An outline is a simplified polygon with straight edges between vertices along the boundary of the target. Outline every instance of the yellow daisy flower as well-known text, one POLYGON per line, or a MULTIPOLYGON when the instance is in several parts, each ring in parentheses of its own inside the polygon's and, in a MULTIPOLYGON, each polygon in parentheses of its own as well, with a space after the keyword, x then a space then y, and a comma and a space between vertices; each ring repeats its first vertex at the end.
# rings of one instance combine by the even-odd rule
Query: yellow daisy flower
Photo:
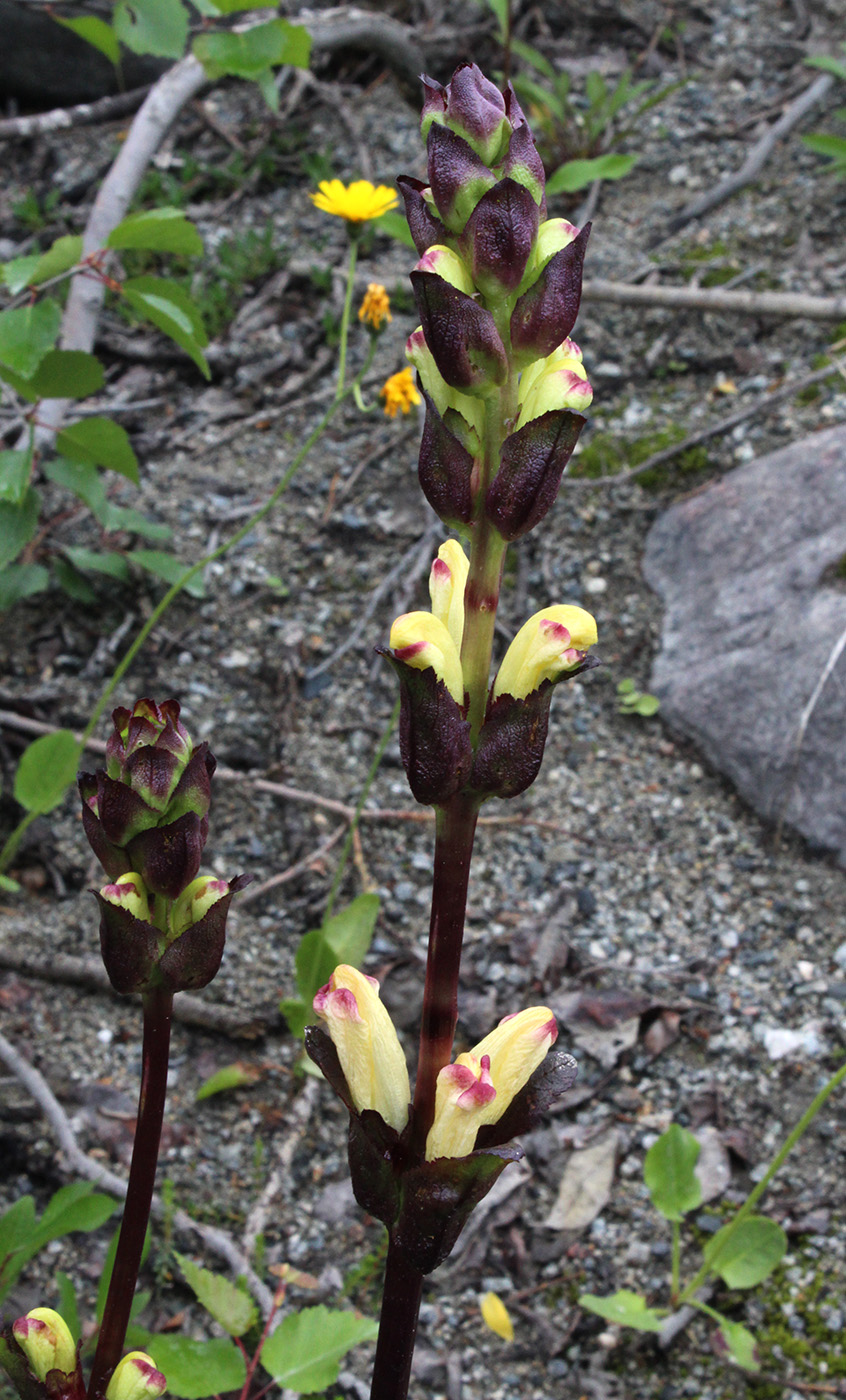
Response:
POLYGON ((351 223, 361 223, 378 217, 395 207, 398 202, 398 197, 395 191, 385 185, 375 186, 368 180, 358 180, 347 186, 337 179, 319 182, 319 192, 309 194, 316 207, 330 214, 343 218, 351 223))
POLYGON ((412 406, 419 405, 422 401, 413 381, 411 368, 406 368, 389 377, 380 391, 380 395, 384 400, 384 411, 387 416, 393 419, 399 410, 406 415, 412 406))
POLYGON ((358 319, 369 324, 373 331, 380 331, 384 325, 392 320, 389 308, 390 304, 386 288, 381 284, 370 282, 358 312, 358 319))

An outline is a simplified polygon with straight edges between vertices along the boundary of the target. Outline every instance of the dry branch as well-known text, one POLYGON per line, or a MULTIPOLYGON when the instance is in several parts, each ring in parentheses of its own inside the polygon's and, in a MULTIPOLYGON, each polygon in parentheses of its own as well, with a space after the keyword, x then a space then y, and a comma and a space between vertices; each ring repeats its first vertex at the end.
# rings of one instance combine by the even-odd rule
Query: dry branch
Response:
POLYGON ((723 312, 759 316, 798 317, 822 321, 843 319, 846 315, 846 296, 824 297, 800 293, 736 291, 719 288, 667 287, 614 282, 602 279, 593 279, 583 282, 583 301, 613 303, 621 306, 666 308, 672 310, 695 309, 707 312, 723 312))
POLYGON ((25 138, 112 120, 137 110, 150 90, 149 84, 139 88, 66 108, 55 108, 47 112, 0 119, 0 139, 25 138))

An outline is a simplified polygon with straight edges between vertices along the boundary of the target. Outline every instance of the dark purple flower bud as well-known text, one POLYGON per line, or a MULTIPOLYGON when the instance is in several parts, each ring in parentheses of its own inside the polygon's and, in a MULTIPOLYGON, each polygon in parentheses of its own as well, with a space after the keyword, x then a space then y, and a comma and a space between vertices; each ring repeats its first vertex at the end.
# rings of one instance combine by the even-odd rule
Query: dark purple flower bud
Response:
MULTIPOLYGON (((426 498, 439 517, 450 526, 460 522, 468 525, 472 517, 473 503, 471 484, 474 458, 442 418, 429 395, 420 385, 426 404, 426 416, 420 449, 418 469, 420 484, 426 498)), ((463 425, 464 419, 454 410, 448 410, 452 417, 463 425)))
POLYGON ((431 79, 423 78, 425 96, 420 129, 425 139, 433 124, 443 124, 464 138, 487 165, 495 164, 502 158, 503 148, 510 132, 503 95, 474 63, 462 63, 455 71, 445 90, 431 79))
POLYGON ((173 823, 143 831, 127 844, 127 854, 131 862, 131 868, 141 874, 145 884, 152 893, 174 900, 197 875, 208 833, 208 817, 199 818, 196 813, 188 812, 173 823))
POLYGON ((587 223, 575 239, 550 258, 536 280, 517 301, 510 322, 512 344, 515 360, 520 369, 537 359, 547 356, 568 337, 578 316, 581 294, 584 256, 591 225, 587 223))
POLYGON ((430 129, 427 144, 429 181, 437 210, 449 232, 460 233, 482 195, 496 183, 495 177, 463 138, 444 126, 434 125, 430 129))
POLYGON ((422 256, 428 248, 436 244, 449 244, 449 234, 443 223, 436 215, 432 206, 424 197, 424 191, 430 188, 422 182, 409 176, 398 176, 396 183, 404 198, 407 222, 418 253, 422 256))
POLYGON ((201 989, 215 977, 221 963, 225 942, 226 920, 233 895, 251 882, 251 876, 240 875, 229 881, 200 876, 184 889, 175 902, 170 916, 172 928, 171 940, 158 963, 159 978, 166 989, 172 992, 201 989))
POLYGON ((148 896, 140 875, 130 871, 113 884, 93 892, 100 907, 100 944, 103 961, 113 988, 119 993, 126 994, 147 990, 156 982, 155 971, 165 936, 150 920, 148 896))
POLYGON ((510 140, 507 155, 502 168, 502 174, 528 189, 538 207, 540 219, 546 217, 545 175, 543 163, 538 152, 530 129, 524 118, 522 124, 515 127, 510 140))
POLYGON ((533 420, 507 438, 502 448, 500 468, 487 493, 485 505, 487 515, 504 539, 511 541, 530 531, 546 514, 555 500, 562 476, 586 420, 581 415, 565 410, 548 412, 533 420))
POLYGON ((509 178, 499 182, 480 199, 459 238, 460 249, 469 266, 474 283, 485 296, 496 297, 513 292, 520 284, 537 234, 539 223, 539 210, 529 190, 509 178))
POLYGON ((472 757, 469 722, 465 719, 463 710, 431 666, 420 669, 400 660, 388 650, 379 648, 378 652, 391 663, 400 680, 401 706, 399 733, 400 752, 413 796, 422 805, 438 805, 444 803, 464 785, 470 772, 472 757))
POLYGON ((443 379, 450 387, 473 393, 481 393, 505 381, 508 371, 508 359, 491 313, 481 306, 469 295, 452 286, 436 273, 412 271, 411 278, 425 339, 443 379))
POLYGON ((545 681, 525 699, 517 699, 509 695, 501 695, 489 708, 480 735, 469 786, 485 796, 514 797, 526 790, 535 781, 541 766, 547 735, 552 682, 545 681))
POLYGON ((493 1186, 505 1167, 524 1156, 520 1147, 499 1147, 456 1158, 440 1158, 412 1168, 402 1176, 402 1208, 393 1232, 394 1244, 419 1271, 429 1274, 449 1256, 462 1229, 472 1211, 493 1186))

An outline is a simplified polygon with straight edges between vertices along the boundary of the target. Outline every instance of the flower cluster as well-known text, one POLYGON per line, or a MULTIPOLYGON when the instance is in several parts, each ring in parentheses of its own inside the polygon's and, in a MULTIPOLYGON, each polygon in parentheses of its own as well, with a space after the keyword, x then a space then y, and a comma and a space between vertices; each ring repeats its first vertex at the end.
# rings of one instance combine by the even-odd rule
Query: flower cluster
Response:
POLYGON ((171 991, 201 988, 215 976, 223 953, 226 918, 232 895, 246 883, 244 876, 228 881, 197 875, 207 836, 212 776, 216 765, 206 742, 195 747, 180 718, 179 702, 141 699, 131 711, 121 707, 113 712, 114 731, 106 746, 106 770, 79 776, 83 823, 88 840, 112 882, 95 892, 99 904, 101 952, 114 988, 123 994, 160 985, 171 991))

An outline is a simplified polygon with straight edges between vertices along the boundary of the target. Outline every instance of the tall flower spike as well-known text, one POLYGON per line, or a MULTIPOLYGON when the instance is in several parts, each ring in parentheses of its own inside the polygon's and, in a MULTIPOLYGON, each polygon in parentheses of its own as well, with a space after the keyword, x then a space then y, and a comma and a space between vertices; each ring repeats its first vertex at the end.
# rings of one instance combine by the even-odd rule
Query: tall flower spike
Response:
POLYGON ((405 1057, 390 1016, 380 1000, 378 981, 347 965, 339 965, 326 985, 318 991, 313 1001, 314 1010, 326 1023, 335 1046, 354 1106, 359 1113, 369 1109, 378 1112, 386 1123, 400 1133, 406 1125, 411 1094, 405 1057))
POLYGON ((459 705, 464 703, 464 685, 458 648, 444 621, 428 612, 418 611, 402 615, 393 622, 390 635, 390 646, 396 659, 418 670, 432 669, 459 705))
POLYGON ((493 702, 504 694, 523 700, 546 680, 555 680, 559 675, 582 664, 586 651, 598 641, 595 619, 585 610, 574 605, 553 605, 537 613, 523 625, 508 648, 495 680, 492 695, 493 702))
POLYGON ((451 539, 441 545, 430 572, 429 587, 433 615, 445 624, 459 652, 462 644, 464 624, 464 596, 469 567, 469 561, 460 543, 451 539))
POLYGON ((438 1075, 434 1121, 427 1138, 425 1155, 427 1161, 445 1157, 464 1157, 473 1151, 477 1133, 481 1127, 498 1122, 515 1097, 542 1062, 557 1037, 557 1023, 547 1007, 534 1007, 508 1017, 471 1051, 458 1056, 454 1064, 445 1066, 438 1075))

